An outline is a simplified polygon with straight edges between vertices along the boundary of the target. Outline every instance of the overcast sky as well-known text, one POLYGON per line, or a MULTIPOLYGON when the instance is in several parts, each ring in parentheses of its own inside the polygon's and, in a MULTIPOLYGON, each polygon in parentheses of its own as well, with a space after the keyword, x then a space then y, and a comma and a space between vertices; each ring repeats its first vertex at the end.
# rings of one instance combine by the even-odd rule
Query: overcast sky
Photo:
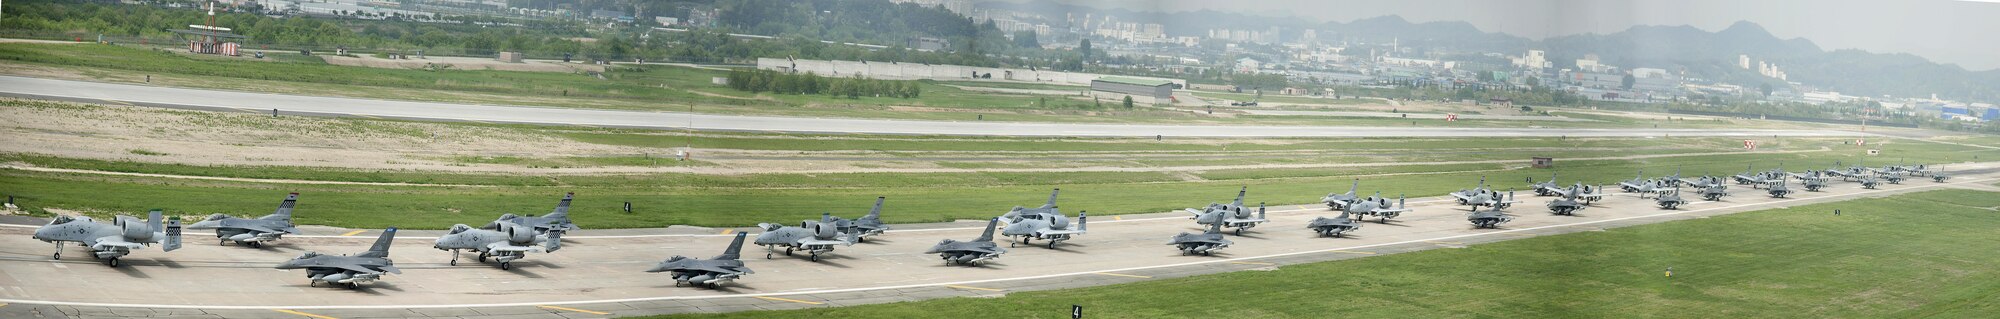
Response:
POLYGON ((1972 70, 2000 69, 2000 4, 2000 0, 1966 1, 1944 0, 1877 1, 1873 0, 1365 0, 1055 0, 1066 3, 1156 11, 1187 11, 1207 9, 1277 16, 1294 16, 1315 21, 1346 21, 1386 15, 1398 15, 1414 22, 1445 21, 1466 21, 1487 32, 1502 32, 1536 39, 1578 33, 1611 33, 1636 25, 1689 25, 1709 31, 1718 31, 1737 21, 1753 21, 1780 38, 1807 38, 1827 50, 1849 48, 1881 53, 1910 53, 1943 63, 1954 63, 1972 70))

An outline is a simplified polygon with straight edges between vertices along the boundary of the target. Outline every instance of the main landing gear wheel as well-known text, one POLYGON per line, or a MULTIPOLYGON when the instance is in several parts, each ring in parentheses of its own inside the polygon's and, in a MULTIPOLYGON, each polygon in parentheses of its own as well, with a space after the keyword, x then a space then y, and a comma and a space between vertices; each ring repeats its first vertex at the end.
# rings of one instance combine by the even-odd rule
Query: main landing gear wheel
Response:
POLYGON ((456 266, 458 260, 454 259, 449 262, 450 267, 451 266, 456 266))
POLYGON ((816 262, 820 260, 820 256, 817 254, 813 254, 809 256, 809 260, 813 262, 816 262))
POLYGON ((55 260, 59 260, 61 259, 61 255, 59 252, 52 254, 52 258, 55 260))
POLYGON ((119 262, 117 257, 114 257, 106 259, 106 264, 111 267, 115 267, 114 268, 119 266, 119 262))
POLYGON ((769 252, 767 252, 766 257, 767 259, 771 259, 773 258, 773 254, 769 252))
POLYGON ((508 270, 512 267, 510 262, 501 262, 500 264, 500 268, 504 270, 508 270))

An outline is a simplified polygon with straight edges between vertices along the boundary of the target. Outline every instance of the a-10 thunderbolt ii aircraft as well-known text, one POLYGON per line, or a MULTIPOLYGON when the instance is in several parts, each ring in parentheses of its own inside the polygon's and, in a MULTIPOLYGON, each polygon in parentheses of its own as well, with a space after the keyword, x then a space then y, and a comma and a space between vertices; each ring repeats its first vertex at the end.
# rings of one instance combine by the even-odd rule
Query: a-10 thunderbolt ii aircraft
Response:
POLYGON ((1561 188, 1557 189, 1555 195, 1563 197, 1573 197, 1573 200, 1580 201, 1582 205, 1591 205, 1597 200, 1601 200, 1610 194, 1604 193, 1604 186, 1598 186, 1584 185, 1580 183, 1576 183, 1568 188, 1561 188))
POLYGON ((1740 185, 1752 185, 1753 189, 1769 184, 1770 180, 1782 174, 1782 169, 1774 170, 1778 174, 1773 174, 1773 171, 1760 172, 1754 171, 1754 164, 1747 166, 1744 173, 1732 176, 1732 179, 1740 185))
POLYGON ((349 256, 343 255, 325 255, 310 251, 276 266, 277 269, 305 269, 311 287, 323 282, 338 286, 344 285, 349 288, 356 288, 360 285, 376 281, 385 273, 401 274, 400 270, 393 265, 393 261, 388 258, 388 252, 398 228, 386 228, 367 251, 349 256))
POLYGON ((1086 232, 1087 212, 1080 212, 1073 226, 1057 209, 1056 202, 1060 189, 1056 189, 1043 206, 1036 208, 1015 207, 999 217, 1008 223, 1001 232, 1002 236, 1014 238, 1009 247, 1021 244, 1030 244, 1035 239, 1042 239, 1048 241, 1047 247, 1052 249, 1061 242, 1086 232))
POLYGON ((1470 206, 1471 210, 1476 210, 1480 207, 1492 207, 1498 209, 1503 209, 1518 201, 1513 200, 1513 192, 1511 191, 1504 196, 1496 191, 1490 189, 1485 186, 1485 178, 1481 177, 1479 184, 1474 189, 1463 189, 1449 194, 1455 198, 1458 204, 1470 206))
POLYGON ((1620 182, 1621 190, 1628 192, 1637 192, 1642 186, 1655 185, 1654 180, 1645 179, 1643 176, 1643 169, 1640 169, 1633 179, 1620 182))
POLYGON ((120 257, 128 255, 132 250, 159 243, 165 253, 181 248, 181 226, 178 218, 163 220, 163 210, 155 209, 149 212, 148 219, 142 221, 130 216, 121 215, 114 217, 113 224, 103 224, 84 216, 59 216, 35 231, 32 238, 40 241, 54 243, 57 249, 51 258, 60 260, 63 242, 74 242, 92 250, 92 257, 102 260, 107 266, 118 267, 120 257))
POLYGON ((1358 188, 1358 178, 1353 181, 1349 191, 1345 193, 1331 193, 1322 198, 1322 202, 1326 204, 1330 210, 1341 210, 1346 206, 1351 204, 1355 201, 1360 199, 1357 194, 1358 188))
POLYGON ((821 222, 833 224, 843 232, 855 237, 856 242, 865 242, 867 237, 882 234, 890 227, 879 218, 886 197, 878 197, 877 202, 868 214, 854 220, 850 220, 835 216, 828 213, 823 213, 821 222))
POLYGON ((449 233, 442 236, 434 242, 434 248, 451 252, 452 256, 449 265, 456 266, 461 251, 472 251, 478 253, 477 261, 485 262, 489 256, 504 270, 511 269, 511 262, 525 258, 528 252, 536 250, 536 246, 541 246, 539 250, 546 253, 555 251, 561 248, 560 236, 565 232, 559 228, 540 235, 531 227, 501 221, 495 230, 475 229, 463 224, 458 224, 451 227, 449 233))
POLYGON ((1656 204, 1663 209, 1674 210, 1678 209, 1679 206, 1689 203, 1689 201, 1683 199, 1680 195, 1680 188, 1676 187, 1667 190, 1656 197, 1656 204))
POLYGON ((939 255, 946 265, 960 265, 975 266, 982 262, 998 258, 1008 251, 1000 247, 993 241, 999 218, 992 218, 984 229, 981 236, 969 241, 958 241, 950 239, 943 240, 926 251, 926 253, 939 255))
POLYGON ((212 214, 204 220, 187 225, 186 229, 198 230, 203 229, 214 229, 222 245, 232 242, 249 247, 262 247, 263 243, 279 240, 283 235, 300 233, 292 222, 292 213, 296 205, 299 193, 290 193, 281 203, 274 213, 254 219, 233 217, 225 214, 212 214))
POLYGON ((1405 198, 1400 195, 1397 200, 1396 205, 1392 207, 1386 197, 1381 197, 1379 190, 1375 194, 1352 205, 1343 211, 1343 215, 1350 213, 1361 216, 1365 219, 1366 216, 1374 216, 1379 218, 1377 222, 1386 224, 1387 220, 1398 216, 1402 213, 1412 211, 1406 205, 1405 198))
POLYGON ((1941 183, 1947 182, 1950 178, 1949 174, 1943 170, 1942 165, 1939 165, 1936 169, 1929 174, 1931 178, 1934 182, 1941 183))
POLYGON ((1867 173, 1866 171, 1855 167, 1842 167, 1841 161, 1837 161, 1832 167, 1822 171, 1826 175, 1840 178, 1844 181, 1854 181, 1867 173))
POLYGON ((1247 190, 1247 186, 1240 190, 1238 195, 1231 203, 1225 204, 1212 203, 1202 209, 1189 208, 1184 210, 1192 214, 1191 219, 1195 220, 1198 225, 1220 225, 1227 228, 1233 228, 1236 235, 1241 235, 1243 231, 1268 221, 1265 215, 1265 210, 1261 202, 1255 215, 1251 215, 1250 211, 1243 203, 1247 190))
POLYGON ((738 233, 722 254, 706 260, 677 255, 668 258, 645 272, 667 272, 676 282, 676 287, 689 284, 699 287, 715 288, 740 278, 745 275, 754 274, 739 258, 747 233, 738 233))
POLYGON ((1891 184, 1900 184, 1900 182, 1904 180, 1904 173, 1900 171, 1888 171, 1880 173, 1883 178, 1883 180, 1891 184))
POLYGON ((1869 173, 1864 173, 1859 177, 1857 181, 1866 189, 1875 189, 1879 186, 1881 182, 1875 174, 1869 173))
POLYGON ((851 246, 854 242, 854 237, 849 234, 843 233, 834 224, 808 220, 802 222, 796 227, 767 223, 759 223, 759 227, 766 231, 758 236, 753 242, 757 245, 766 247, 767 251, 766 258, 770 259, 776 248, 783 247, 785 255, 790 256, 796 251, 806 251, 809 255, 809 261, 819 262, 821 255, 833 251, 835 245, 851 246))
POLYGON ((532 227, 536 233, 546 233, 552 230, 571 231, 579 229, 571 220, 568 215, 574 196, 573 192, 566 194, 557 205, 552 212, 539 217, 533 216, 521 216, 509 213, 503 215, 493 222, 481 227, 483 229, 495 229, 503 222, 532 227))
POLYGON ((1198 234, 1185 232, 1180 233, 1172 237, 1168 245, 1175 245, 1183 255, 1199 254, 1205 256, 1210 256, 1216 251, 1229 247, 1233 242, 1226 239, 1221 230, 1222 226, 1218 224, 1209 224, 1209 228, 1203 233, 1198 234))
POLYGON ((1507 214, 1502 209, 1496 208, 1484 210, 1474 210, 1468 214, 1468 221, 1472 223, 1476 228, 1496 228, 1501 224, 1511 221, 1513 217, 1507 214))
MULTIPOLYGON (((1563 197, 1558 199, 1548 202, 1547 206, 1553 214, 1568 216, 1574 216, 1575 212, 1585 209, 1594 198, 1585 198, 1582 194, 1589 192, 1589 189, 1579 183, 1569 188, 1556 192, 1563 197)), ((1596 194, 1599 198, 1604 194, 1596 194)))

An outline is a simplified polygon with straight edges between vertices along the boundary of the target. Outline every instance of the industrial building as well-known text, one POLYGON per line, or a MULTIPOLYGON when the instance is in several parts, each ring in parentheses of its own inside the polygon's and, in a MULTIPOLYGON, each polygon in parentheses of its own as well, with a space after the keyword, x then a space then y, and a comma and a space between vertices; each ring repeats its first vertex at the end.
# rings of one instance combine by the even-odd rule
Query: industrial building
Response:
POLYGON ((1159 104, 1172 102, 1172 93, 1175 83, 1171 81, 1108 76, 1096 79, 1091 81, 1091 93, 1094 98, 1105 98, 1120 100, 1128 96, 1134 99, 1135 103, 1159 104))

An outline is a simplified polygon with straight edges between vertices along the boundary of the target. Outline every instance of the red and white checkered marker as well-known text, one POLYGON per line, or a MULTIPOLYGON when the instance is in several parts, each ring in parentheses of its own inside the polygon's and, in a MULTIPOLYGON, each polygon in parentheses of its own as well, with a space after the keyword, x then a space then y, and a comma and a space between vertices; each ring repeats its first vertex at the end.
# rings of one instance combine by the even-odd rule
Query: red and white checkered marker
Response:
POLYGON ((1458 114, 1452 113, 1448 113, 1446 117, 1447 122, 1452 122, 1456 121, 1457 115, 1458 114))
POLYGON ((1755 150, 1756 148, 1757 142, 1754 140, 1743 140, 1744 148, 1744 149, 1749 150, 1755 150))

